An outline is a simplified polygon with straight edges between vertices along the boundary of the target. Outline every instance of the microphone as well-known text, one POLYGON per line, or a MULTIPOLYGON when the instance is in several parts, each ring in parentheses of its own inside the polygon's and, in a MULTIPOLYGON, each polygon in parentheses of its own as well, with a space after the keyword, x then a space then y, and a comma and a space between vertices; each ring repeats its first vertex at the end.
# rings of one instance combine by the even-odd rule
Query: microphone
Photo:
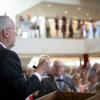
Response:
POLYGON ((51 81, 47 80, 48 84, 50 84, 54 87, 56 88, 59 93, 60 94, 61 94, 64 100, 68 100, 69 99, 65 96, 67 95, 64 95, 62 91, 55 85, 57 84, 53 84, 51 81))
POLYGON ((70 82, 62 79, 56 79, 56 81, 61 82, 62 82, 66 83, 71 90, 71 92, 73 100, 74 100, 74 97, 72 89, 73 90, 74 90, 70 84, 70 82))

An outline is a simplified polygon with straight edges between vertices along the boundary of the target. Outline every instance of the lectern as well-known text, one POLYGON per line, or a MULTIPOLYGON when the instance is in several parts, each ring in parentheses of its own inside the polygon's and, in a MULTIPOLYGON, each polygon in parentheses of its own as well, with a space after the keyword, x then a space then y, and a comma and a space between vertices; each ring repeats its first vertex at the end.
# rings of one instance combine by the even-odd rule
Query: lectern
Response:
POLYGON ((90 97, 94 96, 96 94, 86 93, 76 93, 72 92, 74 93, 68 92, 61 92, 63 93, 56 91, 54 92, 53 92, 49 94, 39 98, 36 100, 85 100, 89 98, 90 97))
POLYGON ((100 93, 96 95, 85 100, 100 100, 100 93))

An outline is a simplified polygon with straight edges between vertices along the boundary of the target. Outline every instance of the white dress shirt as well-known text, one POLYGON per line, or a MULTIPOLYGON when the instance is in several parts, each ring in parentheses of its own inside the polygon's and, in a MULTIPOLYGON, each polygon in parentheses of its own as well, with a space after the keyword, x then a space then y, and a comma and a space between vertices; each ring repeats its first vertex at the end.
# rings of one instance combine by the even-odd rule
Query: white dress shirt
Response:
POLYGON ((6 48, 5 44, 1 42, 0 43, 4 48, 6 48))
MULTIPOLYGON (((56 80, 60 78, 61 79, 63 79, 63 75, 58 77, 55 76, 54 79, 58 88, 59 88, 58 82, 56 80)), ((64 86, 64 82, 61 82, 63 86, 64 86)))
POLYGON ((36 75, 41 82, 42 78, 40 74, 36 72, 33 74, 36 75))

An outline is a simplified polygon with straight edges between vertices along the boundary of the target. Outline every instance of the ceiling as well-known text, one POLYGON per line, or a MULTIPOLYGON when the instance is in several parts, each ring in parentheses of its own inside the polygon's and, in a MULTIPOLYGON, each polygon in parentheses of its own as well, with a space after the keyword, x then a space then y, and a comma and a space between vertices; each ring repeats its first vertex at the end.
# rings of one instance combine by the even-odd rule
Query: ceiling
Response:
POLYGON ((68 18, 78 18, 86 20, 92 19, 96 20, 100 19, 100 9, 97 7, 93 7, 81 5, 82 6, 78 5, 66 4, 58 3, 42 2, 38 4, 23 12, 18 15, 18 16, 21 15, 25 16, 30 13, 31 14, 33 15, 31 16, 39 16, 37 15, 48 17, 55 17, 57 14, 59 17, 66 16, 68 18))

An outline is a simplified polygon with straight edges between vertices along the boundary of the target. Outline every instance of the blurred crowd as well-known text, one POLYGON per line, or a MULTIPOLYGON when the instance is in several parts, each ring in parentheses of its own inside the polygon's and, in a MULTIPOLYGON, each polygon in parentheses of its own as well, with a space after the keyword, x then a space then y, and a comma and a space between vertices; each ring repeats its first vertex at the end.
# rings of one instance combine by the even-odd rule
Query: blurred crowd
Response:
POLYGON ((100 35, 100 23, 98 23, 92 20, 85 21, 77 18, 78 19, 72 19, 74 18, 67 19, 66 15, 59 18, 59 16, 54 16, 56 17, 49 19, 51 18, 42 18, 39 16, 35 17, 29 16, 28 14, 27 18, 24 18, 24 16, 19 16, 17 28, 17 32, 19 36, 21 36, 23 38, 38 38, 42 37, 51 38, 60 38, 58 37, 63 38, 90 38, 99 37, 100 35), (44 37, 43 35, 44 33, 44 37), (35 20, 32 20, 33 19, 35 20))
MULTIPOLYGON (((50 93, 57 90, 64 91, 73 92, 90 93, 99 93, 100 91, 100 65, 99 63, 95 63, 92 67, 89 63, 87 67, 87 68, 80 67, 76 68, 72 68, 65 66, 63 61, 57 60, 56 59, 53 63, 53 65, 49 67, 49 68, 48 72, 43 75, 42 78, 41 83, 43 87, 33 95, 37 96, 35 97, 40 97, 42 96, 50 93)), ((31 75, 36 71, 37 67, 38 66, 36 66, 32 68, 24 68, 23 66, 23 74, 26 80, 28 80, 31 75)), ((43 61, 42 64, 46 64, 45 63, 45 61, 43 61)), ((39 64, 40 66, 41 67, 41 63, 39 64)), ((45 65, 42 65, 43 66, 45 65)))

